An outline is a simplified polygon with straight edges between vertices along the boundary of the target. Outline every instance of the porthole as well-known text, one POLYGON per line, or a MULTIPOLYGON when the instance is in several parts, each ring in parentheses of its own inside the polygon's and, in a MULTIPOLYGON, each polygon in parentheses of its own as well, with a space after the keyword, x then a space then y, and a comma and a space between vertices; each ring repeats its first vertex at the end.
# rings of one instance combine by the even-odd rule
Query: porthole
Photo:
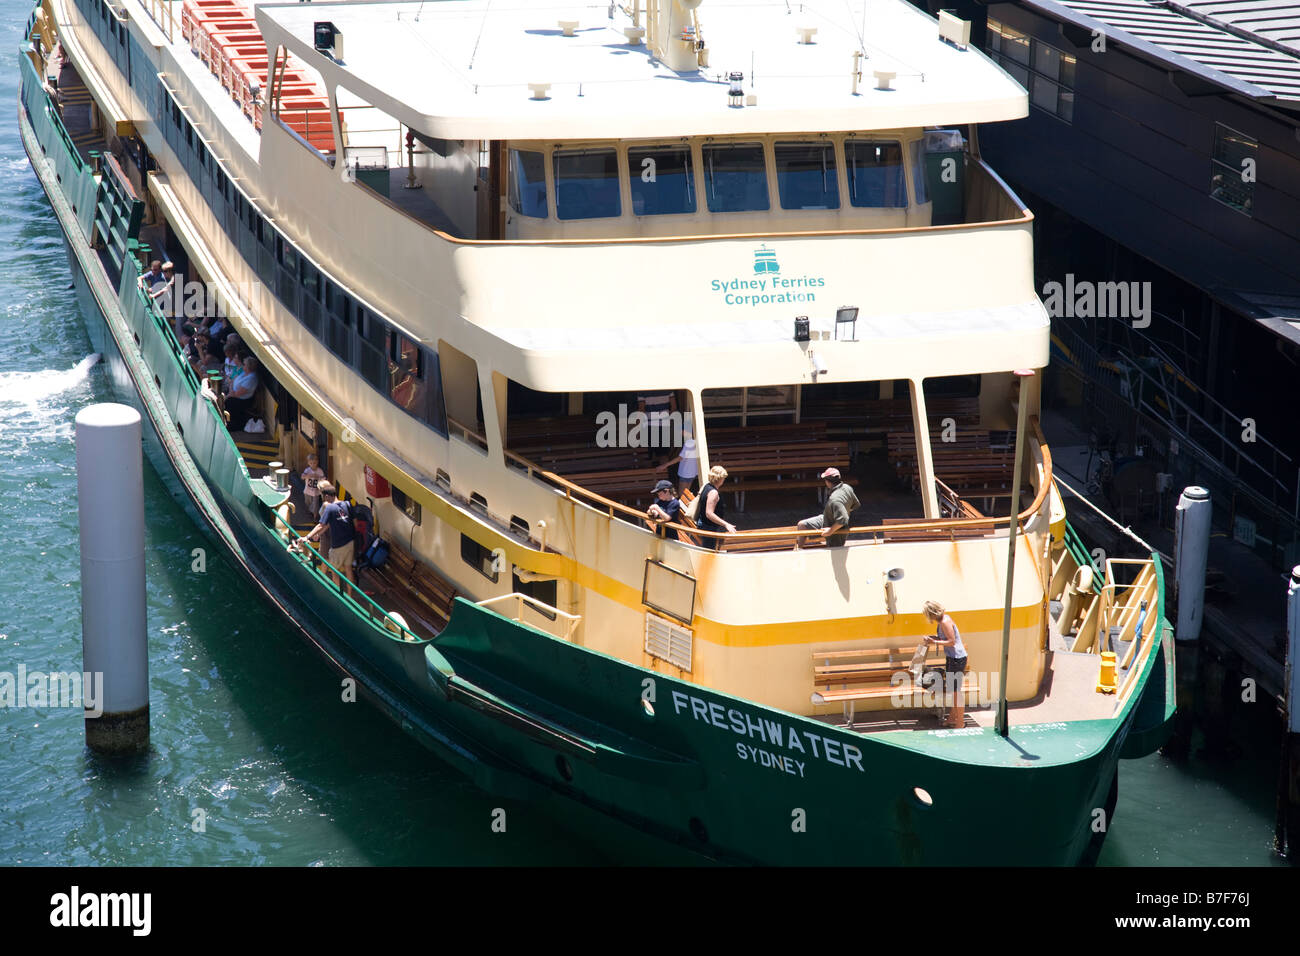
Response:
POLYGON ((652 703, 643 697, 640 702, 644 714, 646 718, 651 719, 655 718, 655 711, 652 703))
POLYGON ((920 787, 914 787, 912 791, 912 796, 913 800, 918 807, 925 809, 932 809, 934 801, 930 793, 926 790, 920 787))

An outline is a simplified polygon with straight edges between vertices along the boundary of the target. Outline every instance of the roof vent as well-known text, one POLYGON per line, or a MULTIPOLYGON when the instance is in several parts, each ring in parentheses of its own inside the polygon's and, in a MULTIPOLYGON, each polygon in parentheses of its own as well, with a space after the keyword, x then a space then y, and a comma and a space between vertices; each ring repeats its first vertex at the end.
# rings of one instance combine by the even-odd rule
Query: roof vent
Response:
POLYGON ((623 31, 629 45, 640 45, 645 35, 646 31, 644 27, 626 27, 623 31))
POLYGON ((946 11, 940 11, 938 18, 940 39, 954 46, 960 50, 967 50, 970 41, 971 23, 961 19, 946 11))
POLYGON ((551 85, 549 82, 533 82, 528 84, 532 94, 531 99, 536 100, 544 100, 549 99, 548 92, 551 85))
POLYGON ((874 70, 873 74, 877 82, 876 89, 881 90, 888 91, 892 89, 890 84, 896 77, 896 71, 874 70))
POLYGON ((799 34, 799 44, 809 45, 814 43, 813 37, 817 32, 818 28, 814 26, 798 26, 795 31, 799 34))
POLYGON ((579 20, 558 20, 558 26, 562 31, 564 36, 569 37, 575 36, 575 32, 579 24, 579 20))

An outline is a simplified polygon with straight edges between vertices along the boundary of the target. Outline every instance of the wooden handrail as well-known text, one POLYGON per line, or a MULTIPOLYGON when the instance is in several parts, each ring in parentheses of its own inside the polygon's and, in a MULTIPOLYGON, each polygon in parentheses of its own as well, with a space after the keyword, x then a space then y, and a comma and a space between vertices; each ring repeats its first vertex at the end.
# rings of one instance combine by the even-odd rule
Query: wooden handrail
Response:
MULTIPOLYGON (((644 513, 586 489, 507 449, 504 457, 519 463, 531 475, 537 475, 566 492, 566 499, 577 497, 608 511, 611 517, 617 512, 634 519, 638 526, 645 517, 644 513)), ((728 532, 715 532, 667 521, 661 526, 693 535, 730 541, 746 541, 774 538, 821 536, 821 530, 813 529, 804 531, 787 529, 728 532)), ((1037 415, 1028 418, 1043 459, 1043 479, 1031 505, 1017 516, 1017 521, 1028 521, 1041 509, 1052 484, 1051 454, 1041 430, 1037 415)), ((964 528, 1010 526, 1010 516, 989 516, 981 518, 921 520, 907 525, 908 530, 942 530, 964 528)), ((899 529, 896 525, 855 526, 845 530, 844 534, 884 534, 899 529)))

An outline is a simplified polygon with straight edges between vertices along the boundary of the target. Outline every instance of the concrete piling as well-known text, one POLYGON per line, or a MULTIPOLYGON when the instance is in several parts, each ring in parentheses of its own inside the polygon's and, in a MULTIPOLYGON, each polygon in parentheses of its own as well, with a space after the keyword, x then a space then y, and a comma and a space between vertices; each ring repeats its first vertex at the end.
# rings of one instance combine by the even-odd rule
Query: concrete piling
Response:
POLYGON ((110 754, 136 753, 147 748, 149 740, 149 707, 144 552, 144 527, 141 417, 136 410, 126 405, 107 403, 85 407, 76 416, 75 430, 81 557, 83 668, 88 674, 102 674, 102 715, 86 715, 86 744, 93 750, 110 754))

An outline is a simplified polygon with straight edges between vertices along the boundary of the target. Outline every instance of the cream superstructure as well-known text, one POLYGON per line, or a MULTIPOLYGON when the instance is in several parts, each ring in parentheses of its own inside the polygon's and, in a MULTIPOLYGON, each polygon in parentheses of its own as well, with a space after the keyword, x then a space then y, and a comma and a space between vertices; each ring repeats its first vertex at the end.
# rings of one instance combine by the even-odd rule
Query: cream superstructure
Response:
MULTIPOLYGON (((298 252, 393 331, 438 354, 448 435, 439 434, 370 386, 285 307, 227 234, 136 90, 105 65, 101 102, 137 127, 162 168, 149 189, 197 267, 223 288, 238 328, 274 377, 334 436, 333 475, 357 490, 367 463, 424 508, 419 524, 386 499, 377 504, 385 531, 478 599, 512 592, 510 566, 494 580, 462 559, 463 535, 503 556, 526 579, 557 580, 557 607, 583 618, 575 639, 587 646, 794 712, 838 712, 839 705, 810 706, 811 649, 859 647, 925 633, 921 602, 939 597, 959 620, 974 669, 996 669, 1007 544, 1007 519, 983 538, 895 542, 877 527, 845 547, 724 553, 657 537, 614 502, 534 473, 506 450, 510 383, 582 408, 584 394, 673 389, 705 419, 712 390, 881 382, 881 397, 909 398, 919 477, 915 518, 942 518, 929 439, 926 379, 979 375, 979 427, 1014 428, 1011 370, 1046 366, 1049 320, 1032 287, 1032 216, 978 157, 973 124, 1025 116, 1026 92, 975 49, 959 50, 940 40, 935 22, 904 2, 705 3, 692 10, 675 0, 633 6, 499 5, 477 0, 259 5, 256 16, 273 63, 287 51, 318 77, 331 105, 333 153, 315 150, 277 120, 276 81, 268 83, 260 134, 175 29, 170 39, 137 0, 125 0, 130 27, 156 57, 160 80, 233 183, 298 252), (647 652, 646 560, 684 572, 695 584, 688 671, 647 652), (961 220, 938 226, 922 181, 927 127, 962 128, 971 142, 961 220), (689 157, 682 178, 694 208, 660 215, 638 214, 636 151, 654 148, 689 157), (838 208, 786 207, 779 151, 785 143, 824 150, 823 187, 838 208), (889 203, 855 205, 848 152, 866 143, 894 149, 900 193, 889 203), (723 209, 716 147, 752 146, 768 208, 723 209), (610 215, 561 218, 567 200, 557 180, 564 155, 606 156, 609 175, 571 210, 599 192, 610 215), (354 161, 367 146, 395 169, 408 161, 419 188, 383 196, 365 185, 354 161), (329 20, 344 36, 341 58, 315 51, 312 25, 329 20), (531 208, 508 188, 526 162, 540 162, 531 208), (856 341, 835 341, 835 311, 857 307, 856 341), (794 316, 808 315, 815 340, 794 341, 794 316), (779 270, 756 272, 757 252, 774 254, 779 270), (905 569, 888 602, 885 573, 905 569)), ((1045 668, 1053 498, 1046 449, 1030 434, 1025 458, 1029 488, 1012 604, 1011 699, 1034 698, 1045 668)), ((714 463, 707 420, 698 431, 702 470, 714 463)), ((49 0, 61 23, 79 22, 72 0, 49 0)), ((1036 412, 1039 387, 1030 383, 1019 398, 1036 412)), ((65 30, 73 59, 91 55, 65 30)))

